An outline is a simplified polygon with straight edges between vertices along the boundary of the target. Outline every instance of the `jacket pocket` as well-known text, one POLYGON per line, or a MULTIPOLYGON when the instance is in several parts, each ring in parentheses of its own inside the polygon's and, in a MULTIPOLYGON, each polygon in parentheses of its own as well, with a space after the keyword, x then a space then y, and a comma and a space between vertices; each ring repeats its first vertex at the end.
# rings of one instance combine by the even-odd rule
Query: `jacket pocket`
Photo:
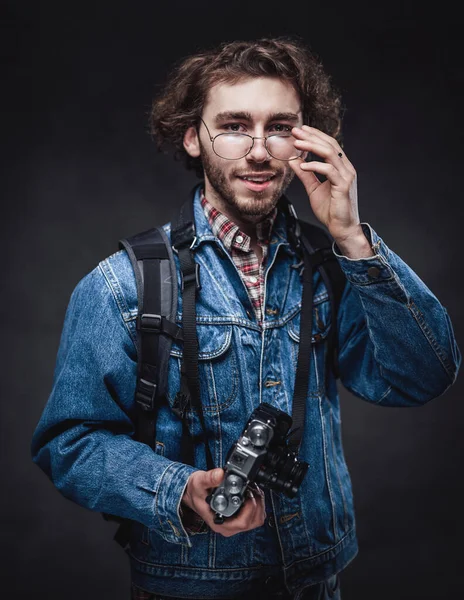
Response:
MULTIPOLYGON (((326 342, 332 325, 330 303, 327 295, 316 302, 313 306, 311 341, 311 358, 312 362, 310 378, 310 394, 322 393, 324 389, 324 370, 325 366, 324 361, 327 346, 326 342)), ((287 323, 287 331, 290 338, 290 354, 292 358, 293 371, 296 373, 300 343, 301 308, 287 323)))
MULTIPOLYGON (((328 296, 325 296, 314 303, 313 308, 311 342, 313 344, 322 342, 327 338, 331 325, 331 317, 330 302, 328 296)), ((293 318, 288 321, 288 333, 292 340, 298 343, 300 342, 301 308, 293 318)))
MULTIPOLYGON (((239 379, 238 374, 237 353, 233 343, 233 329, 231 325, 202 324, 197 326, 197 332, 199 349, 198 360, 198 372, 200 384, 200 393, 203 411, 207 413, 219 413, 232 405, 237 396, 239 379)), ((180 378, 183 349, 181 344, 172 344, 168 376, 168 400, 171 405, 180 388, 181 376, 180 378)))

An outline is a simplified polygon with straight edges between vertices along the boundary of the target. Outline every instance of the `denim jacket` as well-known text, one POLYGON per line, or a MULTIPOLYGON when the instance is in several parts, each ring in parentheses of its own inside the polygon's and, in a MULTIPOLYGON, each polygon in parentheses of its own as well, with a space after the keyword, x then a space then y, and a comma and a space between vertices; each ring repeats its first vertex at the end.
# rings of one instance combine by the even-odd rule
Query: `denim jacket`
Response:
MULTIPOLYGON (((326 338, 331 327, 338 327, 340 383, 354 395, 378 406, 417 407, 443 394, 454 383, 462 359, 446 309, 415 273, 383 241, 366 222, 362 228, 376 255, 355 260, 343 256, 334 242, 333 249, 348 281, 341 301, 337 322, 333 323, 327 290, 317 270, 313 278, 312 362, 307 397, 305 424, 299 459, 309 463, 309 469, 294 499, 266 489, 267 522, 261 527, 226 538, 207 527, 197 535, 186 532, 179 513, 181 499, 191 472, 207 469, 203 444, 196 445, 194 466, 182 464, 180 454, 182 423, 170 409, 180 385, 182 345, 174 342, 169 361, 167 398, 159 405, 154 448, 133 440, 135 412, 137 294, 134 273, 124 249, 99 262, 74 288, 66 313, 51 392, 32 438, 32 458, 65 497, 89 509, 134 520, 129 552, 133 582, 146 590, 174 596, 232 597, 247 591, 254 581, 280 569, 290 593, 340 572, 357 554, 352 488, 342 446, 339 398, 333 372, 325 373, 326 338)), ((200 203, 199 187, 193 202, 196 226, 195 259, 200 264, 201 290, 196 304, 201 400, 215 466, 224 466, 226 454, 241 434, 250 414, 263 401, 291 414, 299 337, 302 288, 300 262, 287 241, 285 215, 279 211, 273 229, 265 271, 264 322, 258 326, 244 283, 223 244, 212 233, 200 203)), ((187 413, 193 434, 203 433, 197 412, 187 413)), ((179 296, 177 320, 181 325, 183 300, 179 296)), ((170 223, 163 227, 170 236, 170 223)))

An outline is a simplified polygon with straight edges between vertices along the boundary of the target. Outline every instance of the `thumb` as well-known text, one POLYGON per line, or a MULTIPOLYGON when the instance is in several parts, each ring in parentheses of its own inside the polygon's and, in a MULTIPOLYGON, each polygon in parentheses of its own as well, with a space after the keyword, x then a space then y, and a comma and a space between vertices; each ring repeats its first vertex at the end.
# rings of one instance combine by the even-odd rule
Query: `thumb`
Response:
POLYGON ((211 486, 215 486, 219 484, 222 480, 224 475, 223 469, 222 468, 218 468, 211 471, 210 472, 210 478, 211 486))
POLYGON ((315 173, 309 170, 303 170, 300 165, 306 164, 302 158, 298 158, 289 162, 290 166, 297 176, 302 182, 309 196, 321 183, 315 173))

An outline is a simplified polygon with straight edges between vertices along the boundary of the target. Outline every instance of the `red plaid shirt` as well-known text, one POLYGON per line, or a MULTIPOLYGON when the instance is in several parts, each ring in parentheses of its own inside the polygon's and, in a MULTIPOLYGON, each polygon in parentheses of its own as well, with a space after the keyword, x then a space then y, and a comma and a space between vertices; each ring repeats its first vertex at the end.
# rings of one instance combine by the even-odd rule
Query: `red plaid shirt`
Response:
MULTIPOLYGON (((264 295, 264 268, 267 255, 270 236, 277 212, 277 207, 262 221, 256 225, 257 242, 262 249, 262 261, 260 265, 256 254, 250 246, 251 238, 226 216, 212 206, 202 193, 201 203, 214 235, 220 239, 231 256, 245 284, 256 315, 257 320, 261 324, 264 295)), ((204 520, 196 513, 187 507, 180 506, 180 515, 187 533, 198 533, 205 530, 206 526, 204 520)))
POLYGON ((277 212, 277 207, 262 221, 256 225, 257 244, 262 248, 262 261, 260 265, 257 255, 251 247, 251 238, 243 232, 225 215, 212 206, 202 193, 201 202, 206 216, 210 224, 213 234, 220 239, 231 256, 244 282, 254 309, 257 320, 261 325, 264 296, 264 271, 271 233, 277 212))

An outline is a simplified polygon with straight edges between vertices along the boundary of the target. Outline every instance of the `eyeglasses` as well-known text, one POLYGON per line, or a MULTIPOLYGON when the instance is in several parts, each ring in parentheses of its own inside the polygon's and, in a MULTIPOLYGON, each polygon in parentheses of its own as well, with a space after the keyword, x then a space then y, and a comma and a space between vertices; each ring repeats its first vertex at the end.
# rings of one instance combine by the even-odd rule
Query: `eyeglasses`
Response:
POLYGON ((294 160, 302 156, 303 151, 297 150, 294 146, 295 139, 290 132, 286 132, 278 133, 263 137, 258 137, 239 132, 229 132, 221 133, 213 137, 203 119, 200 118, 206 128, 212 144, 212 148, 216 155, 227 160, 236 160, 247 156, 253 148, 255 139, 263 139, 265 148, 270 155, 277 160, 286 161, 294 160))

